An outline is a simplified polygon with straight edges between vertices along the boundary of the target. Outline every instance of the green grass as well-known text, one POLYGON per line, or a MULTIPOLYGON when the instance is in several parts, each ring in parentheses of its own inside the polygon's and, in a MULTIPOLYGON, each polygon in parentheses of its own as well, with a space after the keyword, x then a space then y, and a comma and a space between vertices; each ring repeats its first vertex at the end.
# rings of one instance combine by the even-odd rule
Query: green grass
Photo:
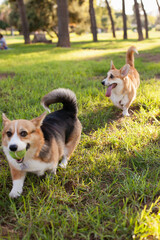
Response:
MULTIPOLYGON (((59 87, 69 88, 75 92, 77 96, 79 111, 79 118, 83 126, 81 141, 71 158, 66 170, 59 168, 56 176, 51 179, 49 175, 40 179, 31 173, 27 175, 22 196, 17 199, 12 200, 8 197, 12 184, 9 168, 5 157, 1 149, 0 166, 0 189, 1 193, 0 202, 0 239, 49 239, 96 240, 103 239, 107 240, 148 239, 160 239, 160 212, 159 208, 160 180, 160 82, 160 74, 160 52, 159 33, 151 32, 150 39, 140 42, 136 40, 136 34, 130 32, 132 39, 125 41, 121 40, 121 35, 114 41, 109 34, 103 34, 99 36, 99 43, 92 43, 90 34, 79 37, 71 36, 72 42, 70 49, 56 48, 55 39, 53 45, 40 44, 24 45, 22 37, 7 38, 10 50, 0 52, 1 56, 0 73, 15 73, 14 78, 10 77, 0 80, 0 93, 1 97, 0 112, 5 112, 9 119, 16 119, 20 118, 31 119, 39 115, 44 111, 40 104, 41 98, 50 91, 59 87), (120 110, 113 106, 110 100, 105 97, 105 90, 100 84, 109 68, 111 59, 119 69, 125 62, 125 52, 130 45, 135 45, 139 52, 139 56, 135 56, 135 65, 141 76, 141 84, 138 90, 136 99, 130 109, 131 116, 127 118, 122 117, 120 110)), ((59 106, 53 105, 51 110, 56 110, 59 106)))

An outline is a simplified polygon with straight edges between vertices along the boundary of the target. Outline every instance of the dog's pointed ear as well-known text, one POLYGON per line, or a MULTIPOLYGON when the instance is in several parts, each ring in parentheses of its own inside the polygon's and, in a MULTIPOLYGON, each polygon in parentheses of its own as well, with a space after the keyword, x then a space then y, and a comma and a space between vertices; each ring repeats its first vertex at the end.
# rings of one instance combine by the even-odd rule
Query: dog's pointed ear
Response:
POLYGON ((116 69, 114 65, 112 60, 111 59, 110 68, 111 69, 116 69))
POLYGON ((2 113, 3 126, 4 126, 8 123, 11 121, 8 119, 4 113, 2 113))
POLYGON ((130 65, 129 64, 125 64, 120 70, 121 74, 122 77, 126 77, 130 69, 130 65))
POLYGON ((40 126, 41 126, 44 119, 47 113, 45 112, 38 117, 31 120, 31 122, 37 127, 35 128, 40 128, 40 126))

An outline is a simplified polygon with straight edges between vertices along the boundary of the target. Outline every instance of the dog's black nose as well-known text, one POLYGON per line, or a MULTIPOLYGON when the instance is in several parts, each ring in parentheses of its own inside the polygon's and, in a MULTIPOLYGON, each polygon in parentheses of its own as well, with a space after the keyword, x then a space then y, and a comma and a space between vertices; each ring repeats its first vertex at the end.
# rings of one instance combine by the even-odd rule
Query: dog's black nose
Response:
POLYGON ((103 85, 105 85, 105 80, 104 80, 100 83, 103 85))
POLYGON ((16 144, 13 144, 9 146, 9 149, 14 152, 17 151, 18 147, 16 144))

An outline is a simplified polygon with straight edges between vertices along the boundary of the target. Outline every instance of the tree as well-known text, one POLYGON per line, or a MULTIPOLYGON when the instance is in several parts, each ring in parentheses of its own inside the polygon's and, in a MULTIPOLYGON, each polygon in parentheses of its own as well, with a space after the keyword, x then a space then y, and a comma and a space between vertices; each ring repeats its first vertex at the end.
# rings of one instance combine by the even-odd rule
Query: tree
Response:
POLYGON ((144 15, 145 21, 145 25, 146 39, 150 38, 149 37, 148 32, 148 20, 146 12, 144 6, 143 1, 141 0, 141 4, 144 15))
POLYGON ((106 6, 102 5, 101 6, 99 2, 99 6, 98 4, 95 9, 96 20, 97 28, 102 29, 102 31, 103 31, 107 32, 109 27, 110 27, 110 23, 108 15, 106 11, 106 6))
POLYGON ((57 8, 58 24, 58 41, 57 46, 64 47, 70 47, 70 42, 68 26, 68 7, 67 0, 57 0, 57 8))
POLYGON ((0 18, 1 22, 0 26, 1 24, 0 28, 5 29, 8 27, 9 27, 10 23, 9 25, 9 19, 10 7, 8 3, 9 2, 3 2, 0 6, 0 18))
MULTIPOLYGON (((52 33, 55 32, 56 36, 58 34, 57 23, 57 17, 56 0, 27 0, 25 5, 26 11, 29 27, 30 32, 41 31, 45 31, 52 37, 53 37, 52 33)), ((10 25, 13 26, 21 32, 22 32, 22 28, 20 23, 20 19, 18 13, 18 5, 16 1, 10 0, 11 10, 9 15, 10 21, 10 25)))
POLYGON ((106 1, 107 7, 110 19, 112 27, 112 33, 114 38, 116 38, 115 29, 114 23, 112 15, 111 9, 107 0, 106 1))
POLYGON ((158 8, 160 14, 160 6, 158 0, 156 0, 156 1, 158 8))
POLYGON ((134 0, 135 5, 134 3, 136 17, 137 25, 138 39, 140 41, 144 39, 143 37, 142 26, 140 17, 139 8, 139 3, 138 5, 137 0, 134 0))
POLYGON ((123 23, 123 39, 127 39, 127 23, 126 19, 125 6, 125 0, 122 0, 122 9, 123 23))
POLYGON ((24 35, 25 44, 29 44, 30 42, 30 36, 29 27, 28 20, 26 15, 25 6, 23 0, 17 0, 17 2, 20 14, 22 26, 23 35, 24 35))
POLYGON ((9 27, 8 23, 7 23, 2 20, 0 20, 0 29, 6 30, 7 27, 9 27))
POLYGON ((91 30, 93 37, 93 41, 96 42, 97 42, 97 28, 95 14, 93 3, 93 0, 89 0, 89 10, 90 18, 91 26, 91 30))
POLYGON ((68 3, 69 21, 70 25, 69 26, 69 31, 76 32, 76 34, 82 34, 84 32, 88 32, 90 29, 90 17, 88 13, 88 1, 82 0, 69 0, 68 3))
MULTIPOLYGON (((53 38, 54 36, 53 32, 58 36, 58 29, 57 6, 57 1, 55 0, 25 0, 25 4, 27 16, 30 32, 33 32, 38 31, 41 35, 41 33, 46 34, 43 32, 47 32, 50 37, 53 38)), ((69 20, 70 23, 69 28, 70 31, 75 31, 80 34, 81 33, 85 31, 89 31, 89 27, 90 23, 88 11, 88 3, 83 0, 68 0, 68 4, 69 20)), ((18 14, 18 6, 16 1, 14 0, 9 0, 10 2, 10 13, 6 16, 9 16, 10 20, 10 25, 13 26, 21 32, 22 32, 22 30, 20 22, 20 18, 18 14)))

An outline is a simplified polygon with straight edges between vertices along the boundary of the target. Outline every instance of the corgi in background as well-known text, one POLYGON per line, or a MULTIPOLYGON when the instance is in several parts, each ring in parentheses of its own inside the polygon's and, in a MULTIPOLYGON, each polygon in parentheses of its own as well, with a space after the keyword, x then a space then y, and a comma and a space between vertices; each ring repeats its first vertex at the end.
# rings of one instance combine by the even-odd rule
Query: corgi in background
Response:
POLYGON ((123 110, 123 115, 125 116, 129 116, 128 110, 132 102, 135 100, 136 96, 136 91, 140 84, 140 79, 139 74, 135 68, 134 65, 134 52, 138 54, 138 53, 137 49, 133 46, 131 46, 128 50, 126 56, 126 64, 120 69, 116 69, 116 68, 111 60, 111 62, 110 69, 107 74, 107 77, 101 82, 102 84, 103 85, 108 87, 106 93, 106 97, 110 97, 111 100, 115 106, 123 110))
POLYGON ((9 163, 13 184, 12 190, 9 195, 11 198, 15 198, 21 195, 25 178, 27 172, 33 172, 39 176, 43 175, 45 171, 49 171, 55 174, 60 159, 62 159, 60 166, 64 168, 66 167, 70 156, 79 142, 82 128, 79 120, 77 117, 77 102, 75 94, 71 90, 60 88, 55 90, 54 90, 43 97, 41 103, 45 109, 49 110, 49 105, 55 103, 63 103, 63 108, 57 111, 51 113, 46 116, 46 112, 34 119, 30 120, 25 120, 21 119, 17 120, 9 120, 4 113, 3 116, 3 123, 2 142, 3 150, 9 163), (20 158, 18 153, 22 153, 20 158))

